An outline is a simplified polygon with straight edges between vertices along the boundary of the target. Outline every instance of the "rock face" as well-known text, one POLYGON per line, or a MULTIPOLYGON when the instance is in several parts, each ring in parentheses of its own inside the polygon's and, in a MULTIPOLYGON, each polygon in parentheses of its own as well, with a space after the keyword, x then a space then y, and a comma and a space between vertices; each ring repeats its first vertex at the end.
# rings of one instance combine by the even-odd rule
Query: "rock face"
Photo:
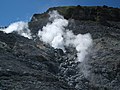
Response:
POLYGON ((59 63, 55 55, 55 51, 52 47, 44 45, 42 42, 35 42, 32 40, 30 40, 20 36, 13 33, 9 34, 6 34, 2 32, 0 32, 0 72, 0 89, 3 90, 13 90, 11 89, 20 90, 50 90, 48 89, 55 90, 66 90, 66 89, 70 90, 74 90, 74 88, 69 86, 65 80, 57 76, 57 74, 59 71, 59 63))
POLYGON ((119 24, 117 25, 114 23, 110 24, 112 23, 109 23, 109 21, 114 22, 119 22, 120 20, 120 9, 118 8, 114 8, 106 6, 100 7, 101 6, 85 7, 87 6, 82 7, 78 5, 79 6, 73 6, 57 7, 49 8, 47 11, 47 12, 40 14, 34 14, 29 24, 30 28, 33 33, 37 33, 37 30, 41 29, 48 21, 49 15, 48 16, 49 11, 56 10, 62 15, 66 18, 64 19, 72 19, 80 21, 92 21, 96 22, 105 26, 114 27, 120 28, 119 24))
POLYGON ((0 89, 3 90, 59 90, 120 90, 120 9, 116 8, 106 7, 108 6, 100 7, 87 7, 76 6, 72 7, 59 7, 51 8, 46 12, 42 14, 34 14, 31 21, 29 23, 29 27, 35 40, 30 40, 14 33, 6 34, 0 31, 0 89), (75 62, 76 56, 76 50, 73 48, 67 48, 67 52, 65 53, 60 49, 55 49, 48 45, 37 39, 37 34, 39 29, 40 29, 47 24, 49 16, 48 12, 55 9, 66 18, 69 20, 69 24, 67 28, 71 30, 76 34, 82 33, 83 34, 88 32, 92 35, 93 41, 93 46, 90 53, 86 59, 82 63, 78 62, 75 62), (73 11, 73 13, 70 12, 73 11))

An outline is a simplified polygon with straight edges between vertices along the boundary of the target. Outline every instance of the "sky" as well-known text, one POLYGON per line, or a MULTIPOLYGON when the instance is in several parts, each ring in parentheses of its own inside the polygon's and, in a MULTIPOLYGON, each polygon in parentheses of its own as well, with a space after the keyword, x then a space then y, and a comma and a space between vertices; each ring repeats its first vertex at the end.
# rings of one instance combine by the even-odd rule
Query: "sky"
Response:
POLYGON ((18 21, 26 21, 26 22, 30 21, 31 18, 33 14, 37 13, 41 13, 45 12, 48 8, 58 6, 75 6, 79 5, 84 6, 101 6, 105 5, 109 6, 116 7, 120 8, 120 0, 0 0, 0 27, 3 26, 7 26, 11 23, 18 21))

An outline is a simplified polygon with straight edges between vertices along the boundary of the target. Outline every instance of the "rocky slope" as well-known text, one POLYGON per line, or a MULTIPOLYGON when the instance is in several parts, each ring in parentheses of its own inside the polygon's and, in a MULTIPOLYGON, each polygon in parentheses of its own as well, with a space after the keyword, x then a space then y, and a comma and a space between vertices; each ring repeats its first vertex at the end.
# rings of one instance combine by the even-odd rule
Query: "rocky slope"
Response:
POLYGON ((106 90, 120 90, 120 9, 105 6, 103 7, 89 7, 73 6, 70 7, 57 7, 51 8, 46 12, 42 14, 34 14, 31 21, 29 23, 29 27, 32 33, 34 40, 27 39, 15 33, 6 34, 1 31, 0 34, 0 89, 3 90, 51 90, 106 90), (76 50, 73 48, 66 48, 68 52, 64 53, 61 49, 54 49, 49 45, 42 42, 38 40, 37 34, 39 29, 46 25, 49 20, 49 16, 48 12, 52 10, 57 10, 61 14, 67 19, 69 20, 69 25, 65 28, 72 30, 76 34, 82 33, 82 34, 86 33, 90 33, 93 39, 93 46, 89 54, 86 59, 82 62, 75 62, 76 56, 76 50))
POLYGON ((68 89, 69 90, 73 90, 73 88, 68 85, 66 81, 65 81, 61 78, 57 76, 57 74, 59 71, 59 63, 57 60, 57 56, 55 56, 55 52, 56 52, 52 47, 44 45, 42 42, 35 42, 32 40, 30 40, 20 36, 13 33, 9 34, 6 34, 2 32, 0 32, 0 72, 0 89, 3 90, 14 90, 12 89, 19 90, 50 90, 48 89, 57 90, 64 90, 68 89))

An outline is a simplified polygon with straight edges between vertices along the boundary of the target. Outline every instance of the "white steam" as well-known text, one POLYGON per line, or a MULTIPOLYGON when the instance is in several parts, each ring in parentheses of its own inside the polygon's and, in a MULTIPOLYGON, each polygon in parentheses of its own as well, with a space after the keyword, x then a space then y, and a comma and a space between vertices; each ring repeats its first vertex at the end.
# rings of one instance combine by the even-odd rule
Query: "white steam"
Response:
POLYGON ((49 13, 50 17, 49 19, 50 21, 47 25, 42 28, 42 30, 39 30, 38 35, 40 39, 44 42, 49 44, 53 47, 55 48, 62 49, 65 53, 65 47, 67 46, 71 46, 76 48, 77 52, 78 61, 81 62, 85 59, 85 57, 88 53, 89 48, 92 46, 92 39, 90 34, 88 33, 89 34, 85 34, 81 35, 83 34, 74 35, 72 31, 71 30, 67 30, 64 28, 68 26, 68 20, 64 19, 64 17, 60 15, 59 14, 57 11, 53 11, 49 13))
POLYGON ((16 32, 22 36, 26 37, 30 39, 31 39, 31 34, 29 29, 28 28, 28 23, 22 21, 18 21, 20 22, 16 22, 11 24, 7 27, 8 28, 2 29, 0 31, 4 31, 5 33, 9 33, 16 32))
POLYGON ((77 52, 78 61, 82 62, 87 54, 88 54, 88 51, 92 45, 92 39, 90 34, 89 33, 85 34, 81 35, 83 34, 74 35, 72 31, 67 30, 65 34, 65 46, 70 46, 70 45, 76 48, 77 52))
POLYGON ((60 15, 55 11, 51 12, 50 11, 50 16, 49 20, 53 22, 51 24, 50 22, 45 26, 44 26, 42 30, 43 31, 39 30, 38 35, 42 41, 43 41, 50 44, 51 46, 55 48, 59 48, 63 50, 65 50, 64 47, 64 38, 63 37, 65 29, 64 26, 65 28, 68 24, 68 21, 66 20, 60 15))

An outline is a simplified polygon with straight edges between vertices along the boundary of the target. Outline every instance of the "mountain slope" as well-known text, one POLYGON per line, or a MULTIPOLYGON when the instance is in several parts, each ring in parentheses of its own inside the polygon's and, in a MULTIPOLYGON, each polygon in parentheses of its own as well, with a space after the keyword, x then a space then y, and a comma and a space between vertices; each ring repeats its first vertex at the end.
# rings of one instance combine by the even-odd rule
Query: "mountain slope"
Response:
POLYGON ((25 38, 13 32, 14 33, 7 34, 0 31, 0 89, 5 90, 14 90, 12 89, 19 90, 61 90, 120 90, 120 9, 105 6, 103 7, 90 7, 72 6, 69 7, 57 7, 51 8, 46 12, 42 14, 34 14, 31 21, 29 23, 29 28, 31 31, 34 40, 25 38), (80 34, 90 33, 93 39, 93 46, 91 50, 83 62, 75 62, 76 56, 76 52, 75 48, 67 47, 66 49, 66 53, 59 49, 55 49, 49 45, 39 40, 37 36, 39 30, 42 30, 43 26, 47 24, 49 20, 49 11, 53 11, 51 10, 56 10, 66 18, 69 22, 66 28, 72 30, 75 35, 80 34))
POLYGON ((73 88, 68 86, 66 82, 55 75, 58 73, 58 67, 59 63, 58 63, 56 58, 54 55, 55 50, 51 47, 47 46, 45 46, 40 42, 35 42, 32 40, 30 40, 15 34, 6 34, 2 32, 0 32, 0 72, 0 89, 5 90, 12 90, 13 88, 16 90, 45 90, 43 89, 48 90, 50 89, 55 90, 67 90, 65 89, 73 90, 73 88))

